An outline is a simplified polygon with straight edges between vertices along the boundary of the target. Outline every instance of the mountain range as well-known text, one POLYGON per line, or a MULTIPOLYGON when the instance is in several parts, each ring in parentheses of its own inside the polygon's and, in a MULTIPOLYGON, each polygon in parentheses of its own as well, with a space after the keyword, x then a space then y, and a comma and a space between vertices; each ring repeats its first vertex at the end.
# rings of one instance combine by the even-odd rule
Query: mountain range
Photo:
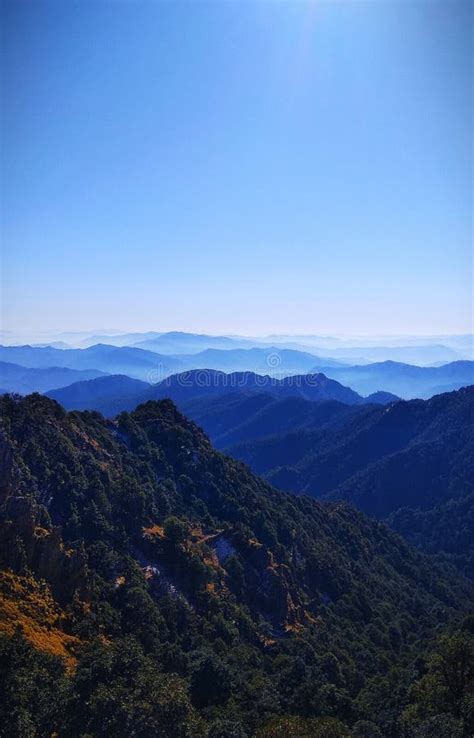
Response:
POLYGON ((373 399, 366 402, 337 383, 317 376, 307 388, 288 379, 263 381, 258 375, 191 372, 171 377, 153 388, 123 377, 105 377, 47 393, 69 409, 96 409, 109 416, 134 408, 141 402, 171 397, 183 412, 207 432, 216 446, 244 462, 279 488, 297 494, 304 493, 322 499, 345 499, 372 516, 385 519, 410 540, 429 550, 456 560, 463 571, 469 572, 474 546, 474 520, 469 516, 463 516, 463 535, 449 540, 432 529, 439 524, 440 506, 446 506, 445 531, 449 529, 447 518, 453 520, 463 506, 456 503, 474 493, 474 429, 473 387, 437 396, 428 401, 398 401, 392 396, 382 397, 387 406, 376 405, 373 399), (409 520, 413 520, 413 538, 409 533, 409 520))
POLYGON ((415 551, 381 522, 371 520, 345 503, 326 504, 277 491, 238 462, 214 450, 205 434, 180 414, 170 400, 148 402, 112 421, 91 413, 67 413, 59 404, 36 393, 25 398, 0 397, 0 656, 2 663, 2 731, 11 735, 51 735, 112 737, 160 735, 181 738, 273 738, 284 735, 317 738, 401 737, 400 724, 415 735, 425 735, 436 724, 448 725, 467 737, 472 721, 463 706, 471 684, 463 666, 471 649, 469 611, 474 599, 473 586, 456 572, 415 551), (467 686, 454 689, 436 666, 442 657, 467 686))
MULTIPOLYGON (((171 355, 133 347, 118 347, 101 343, 83 349, 61 349, 50 347, 28 346, 0 346, 0 361, 29 368, 67 368, 79 370, 95 370, 100 373, 128 375, 133 378, 155 384, 174 374, 197 369, 213 369, 228 373, 249 372, 277 377, 321 373, 350 387, 363 396, 382 391, 391 393, 406 399, 427 398, 435 394, 460 388, 474 383, 474 361, 457 361, 437 367, 421 367, 393 362, 385 362, 356 366, 342 365, 338 362, 309 353, 291 349, 280 349, 274 346, 245 349, 208 349, 194 353, 171 355)), ((21 380, 18 387, 7 385, 13 391, 22 391, 21 380)), ((30 388, 42 392, 45 383, 30 388)), ((62 385, 54 385, 54 376, 48 386, 52 389, 62 385)), ((6 387, 0 371, 0 386, 6 387)))
POLYGON ((46 369, 31 368, 0 361, 0 383, 4 392, 13 392, 21 394, 28 394, 35 391, 44 392, 51 389, 65 387, 75 383, 97 378, 105 374, 97 369, 80 370, 58 367, 44 368, 46 369))
POLYGON ((400 401, 391 395, 362 398, 351 390, 321 375, 278 379, 245 373, 232 375, 197 371, 167 378, 157 386, 137 384, 125 377, 106 377, 76 384, 47 393, 68 409, 96 409, 108 416, 134 408, 141 402, 171 397, 183 412, 207 432, 216 446, 245 463, 280 489, 323 499, 345 499, 370 515, 387 520, 410 540, 455 562, 463 571, 469 572, 474 552, 474 520, 469 516, 463 516, 463 535, 449 540, 432 529, 439 524, 440 507, 446 506, 446 517, 453 527, 461 506, 456 502, 474 493, 474 387, 439 395, 427 400, 400 401), (413 538, 410 534, 409 521, 413 521, 413 538))
MULTIPOLYGON (((298 494, 304 493, 319 499, 344 499, 375 518, 388 519, 410 540, 433 552, 456 557, 463 571, 471 575, 474 550, 474 509, 462 519, 463 534, 448 540, 445 534, 459 517, 459 512, 474 493, 474 386, 438 396, 426 401, 400 401, 385 407, 354 407, 351 412, 336 411, 321 425, 297 425, 292 431, 272 432, 266 437, 252 431, 252 422, 247 421, 250 430, 249 438, 242 440, 247 428, 237 420, 236 428, 217 433, 217 442, 226 452, 250 465, 252 469, 280 488, 298 494), (433 529, 444 524, 444 535, 433 529), (409 521, 413 521, 413 537, 409 521), (441 518, 441 507, 446 515, 441 518)), ((205 414, 200 418, 205 428, 207 419, 205 414)), ((212 411, 208 428, 213 429, 212 411)))
POLYGON ((299 430, 312 430, 334 424, 352 414, 359 412, 359 405, 349 405, 336 400, 329 400, 317 402, 298 397, 288 397, 280 398, 270 394, 259 393, 235 392, 214 398, 200 397, 183 402, 180 406, 185 415, 195 421, 210 437, 216 447, 221 449, 244 442, 248 442, 264 438, 283 435, 299 430))
POLYGON ((322 358, 309 353, 291 349, 280 349, 275 347, 267 348, 233 349, 224 350, 220 349, 207 349, 195 354, 188 354, 178 357, 191 369, 197 369, 201 368, 218 370, 226 372, 251 371, 258 374, 277 376, 282 376, 314 372, 316 366, 321 365, 328 367, 342 367, 341 363, 331 360, 326 357, 322 358))
POLYGON ((347 363, 362 362, 367 363, 389 361, 402 362, 426 365, 442 362, 451 362, 459 358, 459 352, 442 344, 423 345, 393 346, 388 345, 370 346, 336 347, 328 354, 335 359, 347 363))
POLYGON ((201 352, 178 355, 159 354, 153 351, 135 347, 120 347, 103 344, 96 344, 85 349, 59 349, 48 346, 0 346, 0 360, 32 368, 65 367, 80 369, 94 368, 109 373, 122 373, 142 380, 155 382, 181 370, 202 368, 222 370, 227 372, 244 371, 283 376, 301 373, 309 373, 317 363, 337 367, 342 365, 327 358, 319 359, 314 355, 287 349, 280 350, 273 347, 242 349, 207 349, 201 352))
POLYGON ((374 337, 310 335, 275 335, 255 337, 228 335, 218 336, 177 331, 163 332, 154 331, 126 333, 122 331, 96 331, 53 334, 43 333, 40 340, 38 335, 21 337, 6 331, 0 332, 0 340, 10 345, 24 343, 56 345, 60 348, 71 347, 89 347, 98 343, 119 346, 135 346, 165 354, 180 354, 197 353, 209 348, 222 349, 265 347, 272 345, 280 349, 292 349, 324 356, 349 364, 391 360, 422 365, 444 363, 458 359, 474 359, 473 335, 405 336, 380 336, 374 337))
POLYGON ((51 398, 56 399, 68 409, 83 410, 98 410, 109 416, 124 409, 132 409, 138 404, 134 398, 143 396, 151 390, 151 384, 123 375, 111 375, 92 380, 93 384, 89 381, 76 382, 68 387, 60 388, 45 393, 51 398))
POLYGON ((427 399, 433 395, 458 389, 462 387, 474 384, 474 361, 456 361, 437 367, 422 367, 390 361, 359 366, 322 368, 322 371, 332 378, 350 386, 356 391, 362 394, 367 394, 382 389, 395 394, 405 399, 412 399, 416 398, 427 399))
POLYGON ((263 345, 257 341, 240 337, 218 336, 211 336, 204 334, 195 334, 175 331, 139 339, 132 344, 135 346, 160 353, 168 354, 192 354, 214 349, 219 350, 246 349, 250 349, 263 345))
POLYGON ((133 378, 149 381, 157 381, 186 367, 179 359, 168 356, 163 356, 137 348, 129 347, 119 347, 102 344, 97 344, 85 349, 58 349, 50 347, 16 346, 0 346, 0 361, 15 363, 25 367, 36 368, 66 367, 72 369, 94 369, 111 374, 125 374, 133 378))
MULTIPOLYGON (((359 359, 368 362, 379 360, 392 360, 426 364, 451 361, 460 358, 472 358, 472 336, 393 337, 381 336, 371 339, 359 337, 338 337, 311 335, 273 335, 256 337, 229 335, 214 335, 175 331, 160 332, 156 331, 139 332, 101 331, 86 333, 52 335, 48 342, 43 339, 42 344, 50 343, 66 344, 77 347, 88 347, 98 343, 120 346, 135 346, 160 353, 179 354, 196 353, 209 348, 223 349, 265 347, 269 345, 327 355, 349 362, 359 359)), ((10 344, 12 343, 11 336, 4 334, 10 344)))
POLYGON ((227 394, 264 394, 280 399, 292 397, 309 401, 313 403, 328 400, 336 400, 347 405, 370 403, 386 404, 399 398, 388 393, 377 393, 364 399, 352 390, 321 374, 295 376, 279 379, 250 372, 238 372, 229 374, 213 370, 194 370, 168 377, 156 385, 148 385, 127 383, 126 378, 122 377, 119 382, 108 377, 101 381, 83 382, 46 393, 69 409, 95 409, 109 416, 124 410, 131 410, 140 403, 152 399, 160 399, 171 398, 183 409, 189 402, 201 398, 204 403, 227 394))

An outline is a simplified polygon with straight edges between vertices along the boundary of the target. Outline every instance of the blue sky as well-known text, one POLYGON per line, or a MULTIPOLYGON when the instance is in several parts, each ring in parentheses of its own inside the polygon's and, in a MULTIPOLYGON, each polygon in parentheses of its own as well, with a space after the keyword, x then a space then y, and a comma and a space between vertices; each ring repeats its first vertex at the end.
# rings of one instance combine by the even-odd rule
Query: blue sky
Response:
POLYGON ((111 328, 261 333, 458 333, 472 331, 472 6, 470 2, 249 2, 39 2, 3 2, 2 168, 3 326, 14 330, 111 328))

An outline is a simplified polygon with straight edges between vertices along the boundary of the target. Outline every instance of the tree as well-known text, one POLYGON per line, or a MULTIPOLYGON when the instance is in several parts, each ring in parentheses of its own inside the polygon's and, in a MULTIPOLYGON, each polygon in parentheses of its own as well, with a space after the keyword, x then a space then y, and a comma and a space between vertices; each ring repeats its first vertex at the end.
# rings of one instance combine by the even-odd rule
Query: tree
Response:
POLYGON ((328 718, 306 719, 301 717, 294 716, 290 717, 283 717, 274 719, 267 725, 257 731, 255 738, 351 738, 351 732, 345 725, 338 720, 333 718, 328 718))
POLYGON ((169 516, 164 523, 164 531, 167 539, 171 544, 177 545, 181 543, 186 539, 187 533, 187 525, 181 520, 174 516, 169 516))
POLYGON ((198 707, 221 704, 227 700, 230 695, 232 686, 232 678, 230 670, 218 657, 211 653, 204 655, 197 663, 192 672, 191 677, 191 695, 194 704, 198 707))
POLYGON ((402 721, 406 735, 423 738, 442 738, 446 735, 467 738, 473 734, 474 722, 474 638, 466 629, 449 636, 442 636, 427 661, 427 672, 414 686, 412 690, 413 703, 403 712, 402 721))

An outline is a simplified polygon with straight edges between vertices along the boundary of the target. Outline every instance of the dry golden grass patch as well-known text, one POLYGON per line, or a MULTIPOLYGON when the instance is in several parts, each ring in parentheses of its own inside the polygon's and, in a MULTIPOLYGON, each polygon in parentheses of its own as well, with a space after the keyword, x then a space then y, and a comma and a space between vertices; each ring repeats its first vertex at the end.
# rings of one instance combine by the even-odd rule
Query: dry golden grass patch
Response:
POLYGON ((147 528, 143 528, 143 536, 146 538, 152 539, 156 537, 159 538, 165 538, 164 528, 160 525, 156 524, 147 528))
POLYGON ((63 628, 66 618, 65 614, 54 600, 49 587, 46 582, 36 580, 32 577, 17 575, 9 571, 1 571, 0 576, 0 632, 12 635, 19 626, 24 636, 35 648, 60 657, 64 659, 68 669, 73 669, 76 663, 74 652, 80 642, 78 638, 64 632, 63 628))

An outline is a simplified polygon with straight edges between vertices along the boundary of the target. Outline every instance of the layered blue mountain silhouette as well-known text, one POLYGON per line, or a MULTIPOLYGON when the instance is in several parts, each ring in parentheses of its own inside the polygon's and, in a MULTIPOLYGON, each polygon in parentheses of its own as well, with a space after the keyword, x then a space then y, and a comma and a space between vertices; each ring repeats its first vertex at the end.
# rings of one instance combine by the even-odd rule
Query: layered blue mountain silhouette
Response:
POLYGON ((237 372, 228 374, 214 370, 202 370, 198 369, 170 376, 155 386, 148 385, 145 390, 141 384, 138 391, 123 376, 118 384, 113 376, 99 381, 83 382, 47 393, 69 409, 96 409, 108 416, 124 410, 130 410, 143 401, 170 398, 183 409, 190 401, 200 398, 204 403, 219 397, 236 394, 240 396, 263 394, 280 399, 292 397, 314 402, 334 400, 350 405, 355 405, 374 402, 378 404, 390 402, 399 398, 386 392, 364 398, 357 393, 322 374, 298 375, 279 379, 268 375, 264 376, 249 372, 237 372))
POLYGON ((1 384, 4 392, 13 392, 21 394, 27 394, 35 391, 44 392, 51 389, 65 387, 81 381, 95 379, 105 374, 97 369, 88 369, 80 370, 61 367, 41 368, 29 368, 15 364, 0 361, 0 370, 1 384))
MULTIPOLYGON (((52 347, 26 346, 0 346, 0 361, 25 367, 46 369, 57 367, 81 370, 93 370, 109 374, 122 374, 155 384, 169 376, 186 370, 201 369, 213 369, 228 373, 245 372, 282 377, 303 374, 313 375, 320 373, 349 387, 362 396, 372 395, 378 392, 389 392, 405 399, 430 397, 434 394, 457 389, 474 383, 474 362, 465 360, 453 362, 436 367, 418 366, 389 361, 370 364, 351 366, 310 353, 276 346, 220 349, 209 348, 195 353, 167 354, 135 347, 97 344, 84 349, 60 349, 52 347)), ((53 382, 48 385, 52 388, 62 386, 53 382)), ((38 385, 37 389, 43 389, 43 385, 38 385)))

